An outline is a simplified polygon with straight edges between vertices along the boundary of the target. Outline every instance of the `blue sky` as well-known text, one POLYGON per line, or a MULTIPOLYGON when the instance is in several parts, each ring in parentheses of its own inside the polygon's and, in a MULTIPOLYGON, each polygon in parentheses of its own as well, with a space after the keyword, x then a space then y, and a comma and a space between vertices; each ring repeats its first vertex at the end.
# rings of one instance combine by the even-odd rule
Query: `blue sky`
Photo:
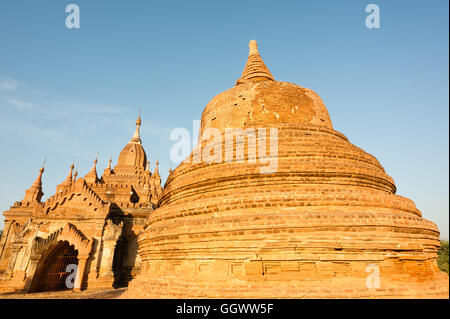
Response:
POLYGON ((448 0, 418 1, 177 1, 47 1, 1 0, 0 5, 0 163, 0 211, 7 210, 14 201, 22 199, 26 188, 34 181, 45 157, 47 162, 43 179, 45 198, 54 193, 56 185, 63 181, 75 155, 79 174, 85 176, 98 152, 100 174, 111 155, 116 163, 119 152, 131 137, 139 107, 143 107, 142 140, 152 165, 159 158, 161 176, 165 179, 171 165, 169 153, 174 141, 169 140, 170 131, 177 127, 192 128, 192 121, 200 119, 202 110, 211 98, 232 86, 241 73, 247 58, 249 39, 256 39, 263 59, 276 79, 291 82, 313 89, 321 96, 330 113, 335 129, 345 134, 351 142, 377 157, 396 183, 400 195, 412 198, 425 217, 438 225, 445 239, 449 233, 449 97, 448 0), (71 2, 80 6, 81 29, 67 29, 65 6, 71 2), (380 6, 381 29, 367 29, 365 7, 372 2, 380 6))

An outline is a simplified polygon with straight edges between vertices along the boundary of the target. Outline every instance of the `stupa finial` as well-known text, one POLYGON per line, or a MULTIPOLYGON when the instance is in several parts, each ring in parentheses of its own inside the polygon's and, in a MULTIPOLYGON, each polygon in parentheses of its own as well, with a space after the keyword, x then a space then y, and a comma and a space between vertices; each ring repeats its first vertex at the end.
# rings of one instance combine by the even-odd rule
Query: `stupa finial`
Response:
POLYGON ((141 119, 142 107, 139 110, 139 114, 137 119, 136 122, 136 129, 132 137, 130 142, 135 143, 141 143, 140 134, 140 127, 142 123, 141 119))
POLYGON ((249 82, 269 81, 273 81, 275 80, 273 76, 270 72, 261 58, 258 51, 257 44, 256 40, 251 40, 249 43, 249 54, 248 59, 240 79, 237 80, 236 85, 238 85, 249 82))
POLYGON ((260 54, 258 52, 257 45, 257 44, 256 40, 252 39, 249 43, 249 56, 256 54, 260 54))

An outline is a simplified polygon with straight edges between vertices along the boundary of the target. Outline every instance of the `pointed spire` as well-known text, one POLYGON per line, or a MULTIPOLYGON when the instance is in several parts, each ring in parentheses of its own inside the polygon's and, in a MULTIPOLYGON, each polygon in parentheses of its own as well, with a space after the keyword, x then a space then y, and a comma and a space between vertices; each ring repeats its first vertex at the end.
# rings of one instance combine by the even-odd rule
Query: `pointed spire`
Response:
POLYGON ((142 108, 140 108, 139 114, 137 119, 136 122, 136 129, 130 141, 130 143, 136 143, 141 144, 140 133, 140 127, 142 122, 141 121, 141 116, 142 108))
POLYGON ((44 171, 44 169, 45 161, 44 164, 39 171, 39 174, 37 178, 30 188, 25 191, 25 196, 23 200, 23 202, 33 202, 35 201, 39 203, 44 193, 42 191, 42 175, 44 171))
POLYGON ((98 161, 97 156, 94 161, 94 163, 90 171, 85 177, 85 181, 88 183, 96 183, 98 182, 98 178, 96 170, 96 165, 98 161))
POLYGON ((159 162, 157 159, 154 172, 150 179, 150 187, 152 195, 151 198, 152 203, 156 205, 162 193, 161 180, 159 173, 159 162))
POLYGON ((111 175, 112 171, 111 167, 112 163, 112 158, 111 156, 108 162, 108 165, 104 170, 102 177, 102 181, 103 180, 103 176, 107 176, 111 175))
POLYGON ((159 170, 158 165, 159 167, 159 162, 158 160, 156 161, 155 170, 153 176, 158 177, 159 177, 159 170))
POLYGON ((142 145, 140 136, 141 116, 141 110, 136 122, 136 129, 134 134, 132 138, 122 150, 119 155, 118 159, 117 164, 114 168, 114 172, 118 174, 125 174, 130 173, 136 169, 145 170, 147 159, 145 151, 142 145))
POLYGON ((73 181, 72 175, 74 167, 74 166, 73 162, 70 167, 70 170, 68 175, 64 181, 56 187, 56 188, 58 192, 62 192, 68 188, 70 188, 71 185, 73 181))
POLYGON ((64 183, 66 184, 70 184, 72 180, 72 175, 74 167, 74 166, 73 162, 72 165, 70 167, 70 171, 64 183))
MULTIPOLYGON (((77 163, 74 173, 73 179, 73 183, 77 182, 76 181, 77 175, 78 177, 78 172, 77 172, 79 165, 79 161, 77 161, 77 163)), ((75 157, 74 160, 75 162, 75 157)))
POLYGON ((241 78, 236 81, 236 86, 247 82, 254 81, 265 81, 270 80, 274 81, 274 78, 264 63, 259 54, 257 47, 257 43, 254 39, 249 42, 249 54, 247 62, 242 74, 241 78))
POLYGON ((37 178, 33 184, 32 186, 36 188, 41 188, 42 186, 42 175, 44 171, 44 166, 42 166, 39 171, 39 174, 37 178))

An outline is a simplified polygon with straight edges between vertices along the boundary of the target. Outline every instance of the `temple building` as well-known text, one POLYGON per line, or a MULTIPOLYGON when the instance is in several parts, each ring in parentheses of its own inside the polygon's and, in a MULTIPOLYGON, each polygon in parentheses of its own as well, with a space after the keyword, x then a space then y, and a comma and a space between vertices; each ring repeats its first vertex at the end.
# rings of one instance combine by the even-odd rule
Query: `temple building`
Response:
POLYGON ((311 90, 291 83, 276 81, 259 55, 256 42, 251 40, 248 60, 241 77, 232 88, 215 96, 206 106, 202 114, 199 145, 168 177, 157 209, 148 215, 145 229, 138 237, 141 271, 130 283, 123 297, 186 298, 389 298, 448 297, 448 275, 439 271, 436 260, 439 246, 439 232, 435 224, 423 218, 413 201, 396 194, 396 186, 376 158, 350 143, 347 137, 334 129, 327 109, 318 95, 311 90), (226 138, 219 139, 212 147, 205 132, 218 131, 225 135, 228 128, 241 128, 246 142, 255 139, 268 142, 258 129, 277 129, 278 152, 275 156, 264 152, 258 155, 258 162, 247 149, 244 161, 195 161, 213 149, 226 154, 238 150, 238 143, 227 146, 226 138), (260 169, 267 164, 266 157, 276 157, 277 171, 262 174, 260 169))
POLYGON ((56 187, 56 193, 42 203, 42 179, 44 167, 40 169, 37 179, 25 193, 23 200, 16 202, 5 213, 5 226, 0 241, 0 292, 33 292, 71 289, 105 289, 124 286, 139 272, 140 261, 137 251, 137 235, 142 231, 145 221, 155 208, 162 191, 157 161, 154 173, 151 173, 145 150, 142 145, 140 136, 141 116, 136 121, 136 130, 131 139, 120 153, 117 165, 112 169, 112 160, 99 178, 96 158, 91 169, 84 177, 78 177, 73 164, 65 180, 56 187), (77 267, 78 271, 73 271, 73 266, 77 267))

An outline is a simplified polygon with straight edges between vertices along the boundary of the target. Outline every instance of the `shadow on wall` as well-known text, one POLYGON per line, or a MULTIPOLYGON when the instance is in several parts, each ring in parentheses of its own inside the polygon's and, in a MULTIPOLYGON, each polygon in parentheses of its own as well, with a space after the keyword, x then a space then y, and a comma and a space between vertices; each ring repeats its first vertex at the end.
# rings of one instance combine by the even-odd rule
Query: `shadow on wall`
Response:
POLYGON ((113 288, 127 287, 129 282, 135 276, 136 268, 135 262, 136 264, 137 250, 138 247, 137 242, 137 236, 131 229, 131 224, 127 223, 124 223, 124 228, 123 235, 118 239, 114 253, 113 266, 114 277, 114 281, 113 288))

